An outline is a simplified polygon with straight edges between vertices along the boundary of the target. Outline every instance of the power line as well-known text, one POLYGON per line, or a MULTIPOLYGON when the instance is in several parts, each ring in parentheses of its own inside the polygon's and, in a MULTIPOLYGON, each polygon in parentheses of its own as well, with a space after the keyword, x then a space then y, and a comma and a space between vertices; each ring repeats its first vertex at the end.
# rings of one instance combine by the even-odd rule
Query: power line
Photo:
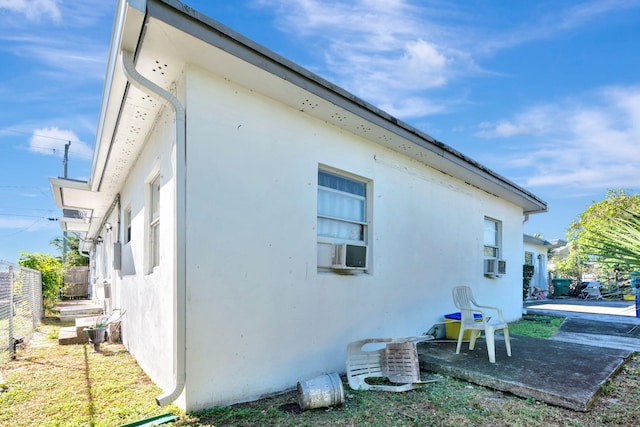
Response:
POLYGON ((40 190, 44 188, 49 188, 45 186, 25 185, 0 185, 0 188, 4 188, 21 189, 36 189, 40 190))
POLYGON ((30 132, 21 131, 8 128, 3 128, 5 129, 0 129, 0 133, 4 131, 16 133, 21 134, 30 135, 44 138, 61 141, 67 142, 71 142, 82 143, 82 141, 76 140, 71 140, 68 138, 59 138, 46 135, 32 133, 30 132))
POLYGON ((7 234, 0 236, 0 237, 4 238, 11 237, 16 235, 27 231, 31 228, 35 226, 37 224, 42 221, 42 218, 33 222, 33 223, 26 227, 15 232, 7 234))
POLYGON ((1 216, 28 217, 48 218, 53 215, 57 215, 59 211, 51 209, 25 208, 14 208, 0 207, 1 212, 0 213, 1 216), (20 211, 28 211, 25 213, 11 212, 15 210, 20 211))
POLYGON ((18 217, 35 218, 46 219, 50 221, 57 221, 57 218, 43 216, 41 215, 30 215, 14 214, 0 213, 0 216, 18 217))
POLYGON ((0 206, 0 209, 19 210, 38 211, 53 212, 56 211, 52 209, 36 208, 25 207, 15 206, 0 206))

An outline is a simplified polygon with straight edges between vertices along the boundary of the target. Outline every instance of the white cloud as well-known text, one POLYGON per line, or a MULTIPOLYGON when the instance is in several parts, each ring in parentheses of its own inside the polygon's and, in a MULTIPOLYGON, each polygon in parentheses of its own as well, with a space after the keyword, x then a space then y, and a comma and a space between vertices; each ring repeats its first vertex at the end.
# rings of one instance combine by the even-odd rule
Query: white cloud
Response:
POLYGON ((442 10, 423 4, 416 6, 405 0, 384 1, 380 0, 358 0, 351 2, 331 2, 315 0, 262 0, 257 3, 274 7, 278 14, 283 31, 307 38, 323 59, 323 66, 331 74, 330 79, 358 95, 379 106, 385 106, 405 117, 419 117, 441 111, 447 106, 442 101, 438 108, 433 108, 434 102, 416 101, 421 91, 444 87, 451 79, 465 73, 476 73, 479 69, 469 54, 456 48, 449 35, 452 31, 436 22, 442 10), (426 106, 425 111, 415 109, 422 104, 426 106))
POLYGON ((78 136, 71 130, 60 129, 57 127, 47 127, 45 128, 35 129, 29 141, 29 150, 35 153, 47 155, 52 155, 60 157, 64 156, 65 146, 68 142, 72 142, 69 148, 69 157, 73 156, 88 159, 92 158, 92 149, 86 143, 82 142, 78 136))
POLYGON ((40 21, 40 18, 47 17, 58 24, 61 20, 61 12, 59 6, 60 0, 0 0, 0 9, 5 9, 17 13, 23 14, 30 21, 40 21))
POLYGON ((577 189, 640 188, 640 86, 622 87, 618 86, 605 88, 583 96, 581 100, 572 99, 536 107, 515 116, 495 123, 482 123, 477 136, 490 139, 521 137, 514 139, 518 145, 518 154, 506 159, 498 159, 499 163, 517 167, 526 167, 530 172, 524 184, 531 187, 554 186, 577 189))
POLYGON ((84 79, 88 78, 102 80, 104 76, 105 58, 105 46, 95 41, 89 41, 78 43, 62 38, 54 39, 28 34, 1 37, 10 43, 11 54, 30 60, 37 60, 42 64, 39 68, 44 72, 51 73, 58 72, 61 79, 67 80, 72 79, 84 79))
POLYGON ((571 28, 588 24, 594 20, 599 19, 605 14, 612 12, 634 8, 638 6, 637 0, 598 0, 578 4, 569 8, 562 14, 560 14, 558 22, 558 28, 571 28))
POLYGON ((533 106, 524 112, 517 114, 513 119, 507 120, 501 120, 495 123, 485 122, 479 124, 480 130, 475 135, 484 138, 509 137, 519 135, 541 135, 550 130, 554 130, 556 125, 553 119, 566 113, 566 107, 561 107, 552 104, 533 106))
POLYGON ((0 53, 19 57, 23 63, 37 63, 28 71, 48 78, 52 76, 65 83, 73 80, 77 81, 90 79, 102 81, 104 75, 105 63, 108 47, 110 26, 106 24, 113 19, 114 5, 112 1, 93 1, 81 0, 66 2, 59 0, 0 0, 0 27, 7 31, 0 31, 0 53), (15 13, 4 13, 5 9, 15 13), (25 16, 15 16, 19 13, 25 16))
MULTIPOLYGON (((534 6, 524 9, 527 13, 512 21, 500 22, 498 26, 485 25, 484 22, 496 22, 470 10, 464 3, 445 1, 431 3, 412 0, 354 0, 349 2, 333 0, 255 0, 256 4, 272 8, 275 12, 283 33, 303 39, 323 63, 309 68, 318 70, 328 78, 375 105, 397 111, 402 118, 422 117, 450 109, 453 105, 445 99, 460 98, 456 95, 441 98, 440 108, 420 110, 408 108, 402 100, 411 97, 413 107, 421 104, 415 100, 446 88, 455 91, 452 83, 464 77, 499 73, 486 70, 478 64, 479 58, 494 55, 501 50, 508 49, 536 40, 549 39, 575 28, 596 23, 599 18, 639 6, 638 0, 593 0, 570 5, 534 6)), ((494 129, 495 135, 529 134, 537 131, 535 127, 527 129, 506 121, 500 127, 494 129)))
POLYGON ((387 102, 382 102, 379 104, 379 108, 393 116, 398 117, 421 117, 442 112, 447 108, 445 103, 441 103, 423 98, 411 96, 395 100, 390 100, 387 102))
POLYGON ((521 23, 515 21, 512 27, 500 31, 495 35, 481 34, 476 41, 473 51, 478 55, 493 55, 498 51, 515 47, 538 40, 552 39, 577 28, 589 25, 593 26, 610 19, 610 15, 617 13, 624 13, 630 9, 638 8, 640 4, 639 0, 589 0, 565 6, 565 3, 558 2, 550 3, 548 8, 540 7, 531 8, 528 18, 521 23))
POLYGON ((503 120, 495 124, 484 122, 479 125, 482 130, 476 133, 476 135, 484 138, 499 137, 506 137, 523 134, 527 134, 531 133, 531 129, 527 126, 521 123, 515 124, 512 122, 507 120, 503 120))

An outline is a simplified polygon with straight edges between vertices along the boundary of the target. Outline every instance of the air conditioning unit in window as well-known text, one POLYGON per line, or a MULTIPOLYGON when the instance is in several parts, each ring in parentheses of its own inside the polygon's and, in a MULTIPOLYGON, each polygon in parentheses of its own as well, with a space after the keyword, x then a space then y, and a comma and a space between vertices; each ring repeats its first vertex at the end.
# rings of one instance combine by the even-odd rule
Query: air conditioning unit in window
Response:
POLYGON ((367 246, 342 243, 333 245, 332 266, 333 269, 342 270, 363 270, 367 269, 367 246))
POLYGON ((484 274, 488 276, 492 276, 494 277, 506 274, 506 260, 497 259, 491 258, 493 259, 484 259, 484 274))

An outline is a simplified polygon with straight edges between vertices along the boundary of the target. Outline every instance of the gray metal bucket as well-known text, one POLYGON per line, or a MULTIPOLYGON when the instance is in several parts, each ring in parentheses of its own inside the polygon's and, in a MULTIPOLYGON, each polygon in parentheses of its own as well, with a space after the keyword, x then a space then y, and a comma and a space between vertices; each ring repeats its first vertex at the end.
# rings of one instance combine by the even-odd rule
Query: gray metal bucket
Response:
POLYGON ((89 338, 89 342, 94 345, 94 351, 99 352, 100 350, 100 343, 104 342, 105 338, 106 328, 104 327, 97 328, 85 328, 84 330, 86 334, 87 334, 89 338))
POLYGON ((304 410, 340 405, 344 404, 344 392, 342 382, 340 376, 336 373, 330 373, 306 380, 297 383, 298 397, 298 402, 301 409, 304 410))

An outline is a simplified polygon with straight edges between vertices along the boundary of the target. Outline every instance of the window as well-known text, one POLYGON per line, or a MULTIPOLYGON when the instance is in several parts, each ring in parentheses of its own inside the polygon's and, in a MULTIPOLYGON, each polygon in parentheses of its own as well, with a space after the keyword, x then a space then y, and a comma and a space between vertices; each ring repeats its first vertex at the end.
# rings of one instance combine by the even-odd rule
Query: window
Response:
POLYGON ((150 270, 159 265, 159 243, 160 237, 159 228, 160 218, 159 209, 160 187, 160 178, 158 174, 149 184, 150 190, 150 211, 149 215, 150 245, 150 270))
POLYGON ((533 265, 533 255, 535 255, 531 252, 525 252, 525 254, 524 263, 527 265, 533 265))
POLYGON ((484 223, 484 258, 500 258, 501 234, 501 222, 490 218, 485 218, 484 223))
POLYGON ((332 240, 343 242, 366 243, 367 239, 366 196, 366 183, 325 171, 319 169, 318 174, 318 214, 317 235, 332 240))
POLYGON ((124 210, 124 242, 125 244, 130 242, 131 240, 131 209, 130 207, 124 210))

